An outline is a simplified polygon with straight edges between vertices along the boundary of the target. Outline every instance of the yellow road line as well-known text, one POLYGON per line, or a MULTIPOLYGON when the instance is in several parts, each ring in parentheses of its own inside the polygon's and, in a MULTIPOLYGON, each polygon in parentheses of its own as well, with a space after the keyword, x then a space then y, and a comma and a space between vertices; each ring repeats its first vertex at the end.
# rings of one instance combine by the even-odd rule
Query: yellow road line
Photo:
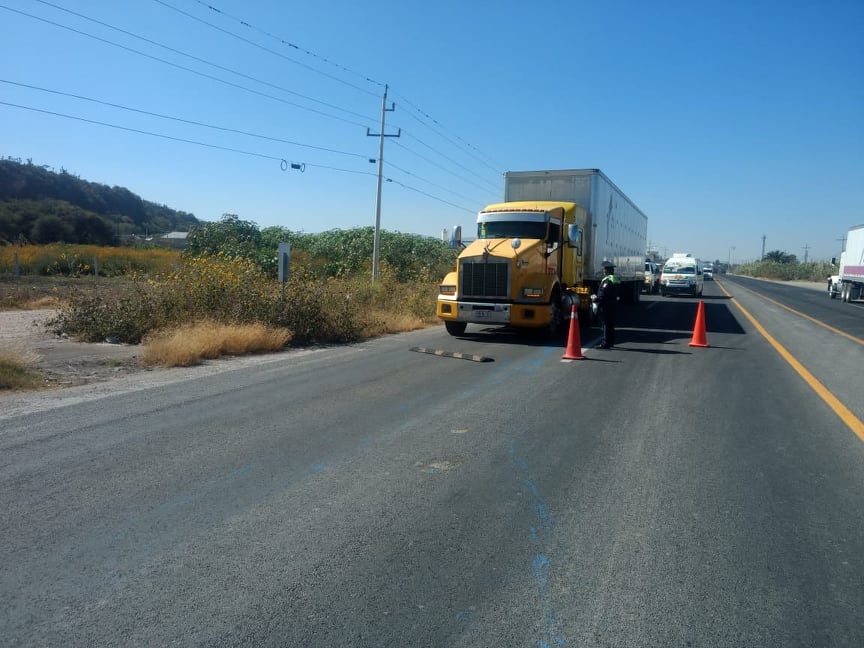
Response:
POLYGON ((772 336, 766 330, 721 284, 719 287, 762 335, 818 395, 853 432, 864 442, 864 423, 859 419, 817 379, 784 347, 772 336))
MULTIPOLYGON (((864 339, 858 338, 824 323, 814 318, 766 296, 765 295, 743 285, 735 284, 765 300, 814 323, 832 332, 864 346, 864 339)), ((724 287, 718 283, 721 289, 726 292, 724 287)), ((729 293, 725 293, 730 297, 729 293)))

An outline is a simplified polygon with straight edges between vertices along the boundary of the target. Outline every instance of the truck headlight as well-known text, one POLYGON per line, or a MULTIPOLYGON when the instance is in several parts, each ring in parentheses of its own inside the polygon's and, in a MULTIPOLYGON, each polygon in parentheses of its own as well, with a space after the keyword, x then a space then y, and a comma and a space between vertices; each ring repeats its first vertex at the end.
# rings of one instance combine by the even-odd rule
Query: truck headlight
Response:
POLYGON ((451 296, 456 294, 456 286, 452 285, 439 285, 439 294, 444 295, 451 295, 451 296))

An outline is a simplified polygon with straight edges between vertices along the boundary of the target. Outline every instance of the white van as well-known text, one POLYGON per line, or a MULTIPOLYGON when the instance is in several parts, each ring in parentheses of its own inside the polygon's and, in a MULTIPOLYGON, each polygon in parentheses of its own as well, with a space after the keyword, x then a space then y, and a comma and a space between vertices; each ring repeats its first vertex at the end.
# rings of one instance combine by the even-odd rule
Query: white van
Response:
POLYGON ((704 277, 701 261, 689 253, 675 253, 664 265, 660 282, 660 291, 663 296, 679 294, 688 294, 694 296, 702 296, 704 284, 704 277))

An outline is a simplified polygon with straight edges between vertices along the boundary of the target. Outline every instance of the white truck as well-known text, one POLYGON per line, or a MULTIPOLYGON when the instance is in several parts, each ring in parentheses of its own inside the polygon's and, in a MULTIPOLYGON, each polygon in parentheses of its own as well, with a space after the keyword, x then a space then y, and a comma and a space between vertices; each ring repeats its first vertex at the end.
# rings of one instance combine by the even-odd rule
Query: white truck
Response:
POLYGON ((603 261, 611 262, 621 283, 619 291, 622 301, 638 302, 644 282, 645 251, 647 246, 647 216, 598 169, 505 172, 504 202, 486 206, 478 213, 476 238, 459 255, 455 269, 444 278, 439 287, 437 314, 451 335, 462 335, 468 323, 507 325, 518 328, 544 329, 553 333, 569 315, 573 306, 586 313, 603 276, 603 261))
POLYGON ((830 276, 828 280, 828 288, 829 296, 833 299, 840 295, 842 301, 847 303, 857 300, 864 299, 864 224, 850 228, 845 239, 845 246, 840 256, 838 274, 830 276))

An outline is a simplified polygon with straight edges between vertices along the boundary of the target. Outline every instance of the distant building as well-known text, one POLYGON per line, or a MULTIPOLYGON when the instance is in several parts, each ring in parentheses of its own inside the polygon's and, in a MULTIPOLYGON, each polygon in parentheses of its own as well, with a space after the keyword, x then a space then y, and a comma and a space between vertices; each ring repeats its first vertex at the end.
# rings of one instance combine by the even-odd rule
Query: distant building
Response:
POLYGON ((154 236, 152 241, 159 245, 181 250, 186 247, 187 243, 188 232, 176 231, 162 235, 154 236))

